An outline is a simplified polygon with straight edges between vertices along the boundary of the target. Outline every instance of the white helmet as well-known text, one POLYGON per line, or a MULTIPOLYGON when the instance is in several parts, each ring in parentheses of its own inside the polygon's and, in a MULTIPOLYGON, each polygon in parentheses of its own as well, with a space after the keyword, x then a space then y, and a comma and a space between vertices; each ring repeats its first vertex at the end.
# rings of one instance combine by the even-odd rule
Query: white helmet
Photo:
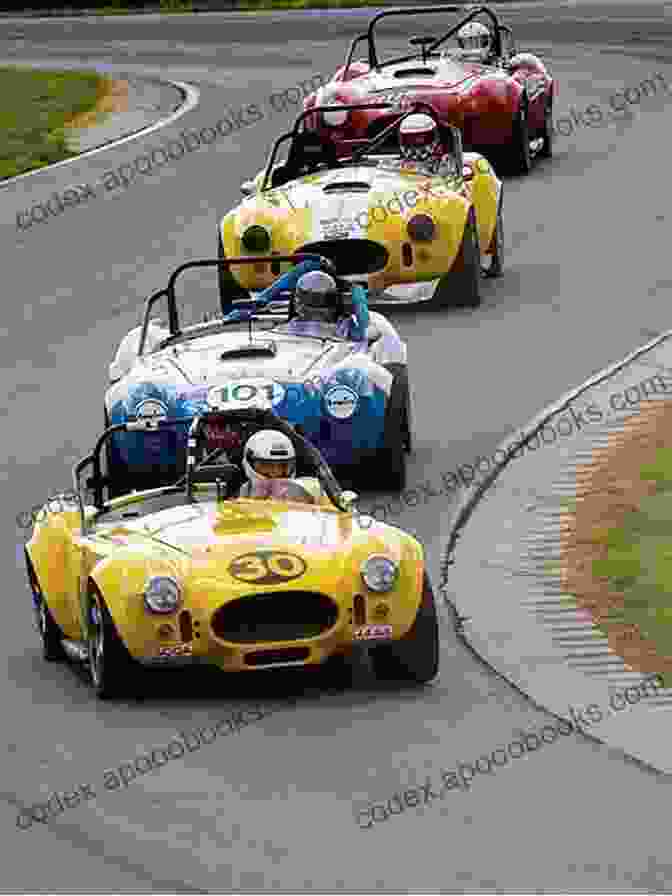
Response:
POLYGON ((293 478, 296 471, 296 455, 294 447, 290 439, 284 434, 275 430, 260 430, 250 437, 247 442, 243 454, 243 469, 252 487, 260 481, 280 478, 285 479, 293 478))
POLYGON ((493 42, 493 38, 490 29, 480 22, 475 21, 471 21, 458 30, 457 39, 460 47, 471 55, 480 59, 486 59, 491 53, 493 42))
POLYGON ((399 128, 399 143, 402 157, 411 161, 428 161, 434 157, 440 145, 440 139, 437 126, 432 117, 424 113, 414 113, 404 119, 399 128))

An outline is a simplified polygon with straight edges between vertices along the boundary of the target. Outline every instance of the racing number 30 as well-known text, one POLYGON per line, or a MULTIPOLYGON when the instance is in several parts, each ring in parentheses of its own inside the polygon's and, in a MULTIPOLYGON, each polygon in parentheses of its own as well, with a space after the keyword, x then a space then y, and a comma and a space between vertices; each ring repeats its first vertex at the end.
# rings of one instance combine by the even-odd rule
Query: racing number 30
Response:
POLYGON ((246 582, 260 584, 273 584, 297 578, 304 574, 307 567, 302 558, 287 552, 267 551, 260 551, 239 556, 233 560, 229 567, 229 572, 232 577, 246 582))

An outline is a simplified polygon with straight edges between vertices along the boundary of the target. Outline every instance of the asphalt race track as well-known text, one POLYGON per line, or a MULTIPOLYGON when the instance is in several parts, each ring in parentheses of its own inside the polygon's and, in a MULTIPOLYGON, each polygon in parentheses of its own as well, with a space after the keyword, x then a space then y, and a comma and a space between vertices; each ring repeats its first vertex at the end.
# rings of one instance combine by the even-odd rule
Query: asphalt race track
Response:
MULTIPOLYGON (((321 12, 309 14, 226 15, 60 22, 6 21, 0 41, 1 63, 104 64, 112 71, 187 81, 201 89, 200 105, 163 131, 0 189, 0 269, 2 273, 3 494, 0 524, 3 580, 0 644, 5 671, 0 690, 0 887, 3 891, 78 892, 366 891, 635 892, 672 890, 669 839, 670 783, 581 736, 563 737, 437 798, 441 771, 472 763, 551 721, 462 648, 444 612, 440 677, 431 688, 398 692, 376 687, 362 669, 352 690, 339 689, 318 676, 278 675, 255 682, 181 675, 150 683, 142 701, 99 704, 84 679, 69 667, 42 663, 22 564, 18 566, 16 515, 70 484, 70 464, 89 449, 102 424, 107 367, 119 340, 136 322, 140 303, 183 258, 214 255, 217 220, 239 197, 238 185, 262 167, 270 142, 291 117, 291 110, 270 113, 268 94, 336 69, 365 14, 321 12), (250 104, 264 108, 263 119, 117 190, 20 231, 15 215, 73 184, 90 183, 149 149, 250 104), (105 789, 106 773, 257 700, 269 715, 188 754, 114 789, 105 789), (20 809, 81 788, 81 802, 23 830, 16 826, 20 809), (393 811, 369 808, 416 786, 418 806, 393 811)), ((441 486, 441 474, 493 451, 502 438, 558 395, 670 325, 670 122, 672 70, 669 6, 579 4, 556 11, 535 3, 504 8, 522 46, 542 53, 560 80, 555 119, 595 104, 605 111, 603 127, 564 125, 554 159, 505 184, 506 274, 484 286, 484 305, 477 311, 396 315, 408 344, 415 404, 415 448, 409 484, 441 486), (623 111, 607 118, 610 96, 629 89, 623 111), (658 74, 659 90, 645 97, 637 86, 658 74)), ((435 585, 453 500, 439 496, 396 517, 424 542, 435 585)))

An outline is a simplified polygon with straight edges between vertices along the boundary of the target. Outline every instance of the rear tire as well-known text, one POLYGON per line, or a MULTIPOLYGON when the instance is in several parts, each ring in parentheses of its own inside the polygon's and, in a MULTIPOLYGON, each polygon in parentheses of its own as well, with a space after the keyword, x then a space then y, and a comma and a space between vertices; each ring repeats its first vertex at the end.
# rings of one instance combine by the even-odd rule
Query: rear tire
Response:
POLYGON ((96 591, 92 591, 89 596, 87 611, 89 627, 87 637, 89 669, 94 689, 99 699, 103 700, 126 696, 133 693, 137 679, 139 664, 134 661, 120 637, 107 607, 101 595, 96 591))
MULTIPOLYGON (((241 300, 250 300, 250 292, 240 286, 238 282, 232 274, 230 269, 223 268, 218 268, 218 280, 221 310, 225 315, 230 307, 231 302, 241 300)), ((220 261, 226 258, 222 242, 221 235, 218 230, 217 238, 218 252, 218 258, 220 261)))
POLYGON ((424 573, 422 599, 414 622, 410 630, 400 640, 386 644, 382 644, 372 649, 372 656, 376 677, 382 680, 397 680, 420 684, 426 684, 438 674, 439 650, 438 621, 433 592, 427 573, 424 573))
POLYGON ((474 207, 470 207, 468 214, 461 245, 457 256, 450 271, 440 279, 431 302, 434 307, 456 307, 475 308, 480 306, 481 302, 480 283, 481 276, 480 253, 474 207))

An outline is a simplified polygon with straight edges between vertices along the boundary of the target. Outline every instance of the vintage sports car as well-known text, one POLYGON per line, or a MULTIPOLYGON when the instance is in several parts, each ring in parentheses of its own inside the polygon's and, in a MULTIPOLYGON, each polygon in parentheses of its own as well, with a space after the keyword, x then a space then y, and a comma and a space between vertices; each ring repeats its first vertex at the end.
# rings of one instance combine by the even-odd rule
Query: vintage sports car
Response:
POLYGON ((101 434, 92 452, 72 469, 76 499, 36 524, 25 550, 28 577, 46 661, 70 658, 87 664, 99 698, 129 695, 139 687, 142 665, 212 664, 223 670, 242 671, 316 665, 363 648, 371 650, 377 676, 420 683, 429 682, 438 671, 438 624, 433 594, 421 545, 411 535, 355 512, 356 493, 342 491, 317 449, 272 412, 257 407, 206 413, 191 421, 189 457, 182 478, 171 486, 105 500, 104 450, 113 434, 132 431, 146 438, 170 422, 160 419, 115 425, 101 434), (244 477, 239 463, 244 441, 260 428, 283 432, 295 445, 298 478, 282 480, 282 498, 236 498, 244 477), (219 448, 208 451, 207 429, 216 428, 223 440, 219 448))
MULTIPOLYGON (((462 133, 465 148, 483 153, 495 166, 498 173, 528 174, 534 157, 548 158, 552 155, 553 99, 557 92, 557 84, 537 56, 527 52, 517 52, 510 27, 502 24, 494 11, 486 6, 473 7, 445 32, 412 36, 409 41, 414 52, 381 59, 376 39, 386 36, 385 28, 377 27, 384 20, 393 20, 393 37, 400 38, 405 22, 398 18, 411 16, 415 27, 419 16, 440 15, 445 22, 445 12, 465 12, 465 6, 439 5, 384 10, 372 18, 366 31, 352 41, 345 63, 325 85, 304 100, 304 108, 314 108, 340 102, 346 105, 384 100, 403 108, 405 103, 421 101, 433 107, 440 121, 458 127, 462 133), (461 47, 461 29, 469 30, 471 23, 489 32, 491 45, 483 52, 461 47), (354 50, 361 41, 366 43, 369 58, 353 62, 354 50)), ((390 111, 344 112, 340 115, 315 115, 308 124, 321 136, 329 135, 337 143, 339 153, 377 134, 390 120, 390 111)))
MULTIPOLYGON (((296 252, 321 254, 334 262, 339 273, 352 279, 359 277, 376 291, 375 303, 409 301, 408 296, 389 295, 388 288, 406 284, 435 284, 430 291, 416 298, 434 307, 479 305, 482 259, 488 258, 488 274, 501 275, 503 257, 502 184, 485 158, 475 153, 463 155, 459 131, 451 127, 442 128, 442 148, 452 164, 440 174, 428 174, 425 167, 376 151, 412 112, 425 111, 435 120, 433 111, 418 105, 392 117, 384 131, 340 157, 332 140, 305 129, 305 121, 314 113, 304 112, 297 118, 292 131, 277 138, 264 171, 240 187, 246 198, 220 221, 217 250, 222 261, 251 254, 267 256, 268 264, 222 270, 221 288, 224 295, 234 288, 241 297, 267 286, 282 268, 273 256, 296 252), (286 162, 278 162, 279 149, 287 142, 286 162)), ((389 104, 344 107, 352 112, 389 108, 389 104)), ((343 106, 326 107, 321 111, 342 113, 343 106)))
MULTIPOLYGON (((384 315, 371 311, 366 343, 354 342, 335 336, 327 324, 308 335, 294 333, 286 325, 293 312, 291 295, 264 308, 255 300, 233 303, 228 294, 220 301, 215 279, 220 260, 190 261, 174 270, 166 288, 147 299, 143 323, 125 336, 109 369, 111 384, 105 395, 105 426, 164 414, 187 422, 172 424, 149 436, 131 431, 117 431, 108 443, 109 467, 114 492, 172 482, 184 466, 188 419, 208 406, 213 387, 226 387, 230 403, 267 401, 280 417, 297 426, 343 475, 376 489, 403 490, 406 479, 406 455, 411 449, 411 414, 406 345, 384 315), (199 291, 188 275, 210 268, 212 289, 199 291), (176 285, 184 277, 187 287, 176 285)), ((251 268, 268 260, 252 257, 231 260, 251 268)), ((303 256, 280 256, 278 261, 296 264, 303 256)), ((349 282, 339 281, 347 308, 349 282)))

